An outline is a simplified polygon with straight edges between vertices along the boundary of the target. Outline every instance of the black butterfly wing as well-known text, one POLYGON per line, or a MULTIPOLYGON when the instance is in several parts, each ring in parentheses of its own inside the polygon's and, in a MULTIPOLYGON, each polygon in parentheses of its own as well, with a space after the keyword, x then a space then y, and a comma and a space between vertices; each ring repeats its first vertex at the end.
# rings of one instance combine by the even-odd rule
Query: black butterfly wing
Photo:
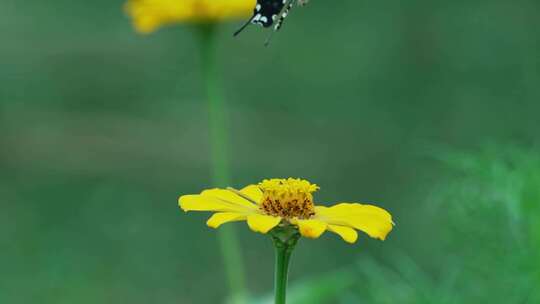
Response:
POLYGON ((254 10, 253 16, 251 19, 251 23, 263 26, 264 27, 270 27, 275 21, 285 5, 288 0, 257 0, 256 6, 254 10))

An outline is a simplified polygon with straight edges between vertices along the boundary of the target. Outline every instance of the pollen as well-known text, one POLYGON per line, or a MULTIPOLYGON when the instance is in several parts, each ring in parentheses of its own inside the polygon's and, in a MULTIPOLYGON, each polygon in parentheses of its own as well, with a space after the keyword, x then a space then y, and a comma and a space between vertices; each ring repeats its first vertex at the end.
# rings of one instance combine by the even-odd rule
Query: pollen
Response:
POLYGON ((297 218, 304 219, 309 219, 315 215, 315 211, 312 193, 318 190, 318 186, 305 180, 289 178, 287 179, 270 179, 262 181, 259 186, 263 193, 263 198, 259 208, 266 214, 281 217, 285 219, 297 218))

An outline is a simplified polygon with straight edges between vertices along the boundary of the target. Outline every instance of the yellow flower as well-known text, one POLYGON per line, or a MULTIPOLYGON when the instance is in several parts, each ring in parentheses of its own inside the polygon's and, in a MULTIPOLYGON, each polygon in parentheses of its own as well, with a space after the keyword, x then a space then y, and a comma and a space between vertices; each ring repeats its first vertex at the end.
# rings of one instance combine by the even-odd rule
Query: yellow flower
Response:
POLYGON ((217 22, 232 19, 243 18, 248 16, 252 13, 257 0, 128 0, 125 6, 126 13, 133 19, 133 23, 136 30, 141 33, 150 33, 162 26, 176 23, 189 22, 217 22))
POLYGON ((249 185, 240 190, 230 188, 224 189, 212 189, 206 190, 197 195, 184 195, 179 197, 179 205, 185 211, 211 211, 216 212, 207 221, 208 227, 217 228, 226 222, 247 221, 248 226, 255 232, 266 233, 278 225, 295 225, 303 237, 318 238, 327 230, 337 234, 346 242, 353 243, 358 239, 356 229, 364 232, 373 238, 384 240, 393 227, 392 216, 385 210, 376 206, 356 203, 340 203, 331 207, 318 206, 314 205, 312 193, 318 190, 318 186, 305 180, 289 178, 290 179, 272 179, 263 181, 257 185, 249 185))

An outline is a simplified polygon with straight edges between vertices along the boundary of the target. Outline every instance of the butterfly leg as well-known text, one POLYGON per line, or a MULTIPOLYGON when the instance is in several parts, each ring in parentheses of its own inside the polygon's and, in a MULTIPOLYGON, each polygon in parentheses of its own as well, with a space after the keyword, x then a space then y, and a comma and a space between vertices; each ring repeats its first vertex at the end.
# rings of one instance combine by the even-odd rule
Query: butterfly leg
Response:
POLYGON ((291 10, 297 2, 297 0, 288 0, 288 4, 280 15, 278 20, 277 20, 276 24, 273 29, 273 30, 270 34, 265 43, 265 46, 268 46, 270 42, 274 32, 276 32, 280 30, 284 21, 290 12, 291 10))
POLYGON ((289 0, 288 4, 283 11, 280 16, 274 28, 274 31, 279 31, 284 21, 290 12, 291 10, 297 2, 297 0, 289 0))

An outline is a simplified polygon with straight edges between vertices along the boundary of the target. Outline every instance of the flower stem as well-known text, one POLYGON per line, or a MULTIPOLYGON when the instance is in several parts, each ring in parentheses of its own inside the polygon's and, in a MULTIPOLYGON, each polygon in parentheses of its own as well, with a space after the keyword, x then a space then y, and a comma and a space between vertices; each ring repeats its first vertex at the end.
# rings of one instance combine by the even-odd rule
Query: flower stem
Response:
MULTIPOLYGON (((198 27, 200 42, 200 47, 206 96, 208 103, 208 114, 212 172, 212 180, 214 185, 218 187, 225 187, 230 185, 229 167, 228 160, 228 140, 227 123, 224 100, 221 89, 221 84, 218 75, 218 68, 216 60, 216 55, 215 26, 211 24, 205 24, 198 27)), ((244 273, 239 243, 233 226, 221 227, 218 233, 218 237, 221 251, 224 261, 225 269, 231 295, 232 302, 236 304, 242 304, 246 302, 244 273)))
POLYGON ((286 304, 286 294, 288 278, 288 271, 291 255, 300 236, 297 231, 291 228, 276 228, 272 234, 272 238, 275 249, 275 275, 274 279, 275 289, 275 304, 286 304))

